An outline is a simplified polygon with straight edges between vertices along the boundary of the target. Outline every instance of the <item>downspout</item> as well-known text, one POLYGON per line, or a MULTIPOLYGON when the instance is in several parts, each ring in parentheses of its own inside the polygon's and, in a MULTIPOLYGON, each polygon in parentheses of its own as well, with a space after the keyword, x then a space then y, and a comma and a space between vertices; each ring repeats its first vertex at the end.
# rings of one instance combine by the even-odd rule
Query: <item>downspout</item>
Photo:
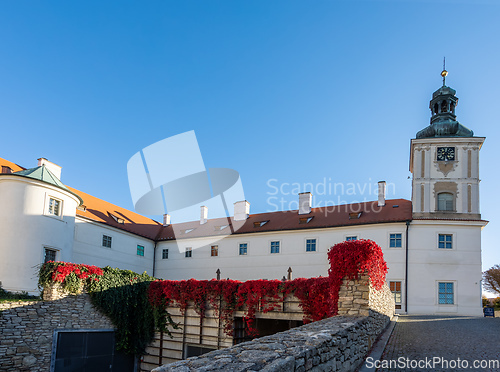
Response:
POLYGON ((406 234, 405 255, 405 312, 407 315, 408 311, 408 264, 409 248, 408 243, 409 245, 409 228, 411 221, 407 219, 406 224, 406 234))
POLYGON ((157 241, 155 240, 153 255, 153 265, 152 276, 155 277, 156 260, 156 255, 157 241))

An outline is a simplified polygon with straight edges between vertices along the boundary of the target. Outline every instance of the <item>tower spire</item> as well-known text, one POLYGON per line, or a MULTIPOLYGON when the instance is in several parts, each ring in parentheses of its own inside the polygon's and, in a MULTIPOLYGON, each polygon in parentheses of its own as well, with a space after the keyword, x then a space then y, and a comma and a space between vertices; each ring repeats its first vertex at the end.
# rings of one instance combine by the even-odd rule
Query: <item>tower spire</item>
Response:
POLYGON ((441 73, 441 75, 443 78, 443 86, 445 86, 445 81, 446 77, 448 74, 447 70, 445 68, 445 58, 444 56, 443 63, 443 69, 441 73))

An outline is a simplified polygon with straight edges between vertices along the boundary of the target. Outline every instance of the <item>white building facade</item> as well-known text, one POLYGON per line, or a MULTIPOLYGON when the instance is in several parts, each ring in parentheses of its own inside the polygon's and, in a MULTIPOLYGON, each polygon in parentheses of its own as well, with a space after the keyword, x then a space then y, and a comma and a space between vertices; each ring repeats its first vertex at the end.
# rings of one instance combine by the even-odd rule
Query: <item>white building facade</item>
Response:
POLYGON ((250 214, 248 201, 235 202, 234 217, 210 219, 207 207, 202 207, 200 220, 172 225, 167 215, 162 224, 63 185, 60 180, 61 168, 41 158, 37 167, 27 170, 3 159, 0 178, 0 280, 5 290, 36 292, 35 267, 48 260, 57 260, 128 269, 166 279, 210 279, 218 277, 240 280, 328 276, 327 250, 332 246, 345 240, 371 239, 381 246, 389 268, 387 280, 396 300, 397 312, 413 314, 449 314, 481 316, 481 231, 487 222, 481 219, 479 199, 479 153, 485 138, 473 136, 473 132, 456 121, 455 110, 458 100, 454 90, 444 85, 433 94, 431 102, 431 124, 411 140, 410 170, 413 176, 411 201, 403 199, 385 200, 385 182, 379 182, 379 199, 373 202, 317 208, 313 208, 311 193, 299 194, 299 210, 256 214, 250 214))

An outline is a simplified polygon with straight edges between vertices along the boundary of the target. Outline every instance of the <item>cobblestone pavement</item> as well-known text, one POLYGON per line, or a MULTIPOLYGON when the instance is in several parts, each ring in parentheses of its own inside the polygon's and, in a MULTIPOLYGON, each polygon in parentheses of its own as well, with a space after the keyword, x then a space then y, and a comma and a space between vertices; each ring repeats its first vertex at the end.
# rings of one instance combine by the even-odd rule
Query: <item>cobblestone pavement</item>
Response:
POLYGON ((500 371, 500 318, 489 318, 454 316, 432 316, 400 316, 383 354, 380 362, 382 367, 377 370, 383 372, 420 371, 500 371), (490 365, 473 365, 475 361, 488 361, 493 360, 490 365), (392 361, 393 366, 386 364, 392 361), (436 362, 434 365, 425 362, 436 362), (395 364, 402 361, 404 363, 395 364))

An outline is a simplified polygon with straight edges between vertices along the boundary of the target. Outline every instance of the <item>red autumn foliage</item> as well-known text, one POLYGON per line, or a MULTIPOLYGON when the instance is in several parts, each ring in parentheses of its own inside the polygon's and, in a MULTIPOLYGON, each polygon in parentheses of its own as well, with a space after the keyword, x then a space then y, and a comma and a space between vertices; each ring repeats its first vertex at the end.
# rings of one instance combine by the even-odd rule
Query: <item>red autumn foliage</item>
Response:
POLYGON ((55 264, 56 267, 53 269, 52 276, 52 281, 63 283, 66 278, 69 274, 73 273, 80 279, 84 280, 92 275, 103 276, 103 271, 99 267, 82 264, 78 264, 63 262, 53 262, 51 261, 46 264, 55 264))
POLYGON ((346 241, 337 244, 330 248, 328 252, 328 259, 330 263, 329 275, 331 287, 333 310, 332 308, 333 315, 337 315, 338 311, 338 294, 344 277, 351 279, 357 279, 359 274, 363 273, 367 273, 373 286, 377 289, 381 289, 385 282, 387 270, 387 264, 383 257, 382 249, 374 241, 368 240, 356 240, 354 241, 346 241))

